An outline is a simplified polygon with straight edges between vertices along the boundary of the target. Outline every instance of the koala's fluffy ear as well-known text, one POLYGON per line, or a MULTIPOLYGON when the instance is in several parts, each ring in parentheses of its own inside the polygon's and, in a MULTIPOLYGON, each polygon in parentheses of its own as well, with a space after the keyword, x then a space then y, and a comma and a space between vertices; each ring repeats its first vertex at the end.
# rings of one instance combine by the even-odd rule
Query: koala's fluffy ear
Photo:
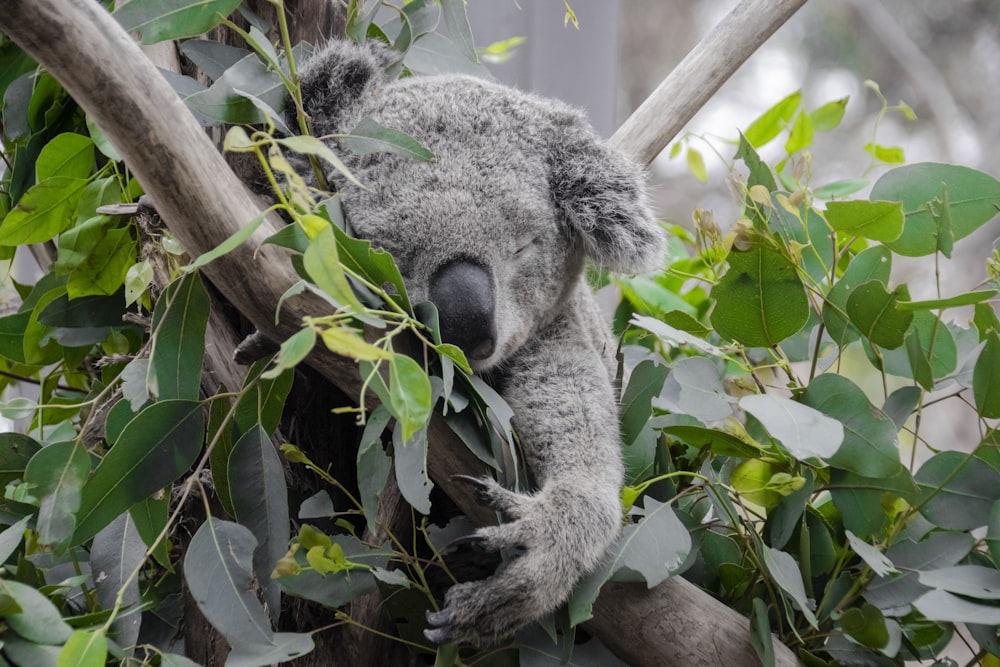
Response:
POLYGON ((588 256, 600 266, 616 272, 637 273, 659 270, 663 265, 664 234, 646 204, 642 170, 623 155, 603 145, 583 119, 574 114, 560 114, 550 157, 550 184, 555 202, 579 234, 588 256))
POLYGON ((387 82, 384 70, 394 61, 391 53, 379 43, 372 41, 360 44, 345 40, 331 40, 316 50, 304 64, 300 72, 300 81, 305 112, 312 118, 314 134, 318 136, 347 131, 358 120, 357 116, 364 100, 377 88, 387 82))

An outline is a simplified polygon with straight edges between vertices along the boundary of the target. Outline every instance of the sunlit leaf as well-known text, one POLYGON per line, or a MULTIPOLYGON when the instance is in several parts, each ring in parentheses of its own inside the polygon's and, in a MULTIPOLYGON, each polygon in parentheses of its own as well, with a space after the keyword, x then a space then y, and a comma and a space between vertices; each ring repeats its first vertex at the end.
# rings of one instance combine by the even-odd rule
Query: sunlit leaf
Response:
POLYGON ((801 103, 801 91, 797 91, 784 98, 757 118, 745 131, 744 135, 749 143, 756 148, 760 148, 775 138, 793 118, 801 103))
POLYGON ((903 231, 904 219, 902 205, 898 202, 855 200, 857 201, 835 201, 827 203, 826 212, 826 220, 834 230, 882 242, 892 241, 898 238, 903 231))

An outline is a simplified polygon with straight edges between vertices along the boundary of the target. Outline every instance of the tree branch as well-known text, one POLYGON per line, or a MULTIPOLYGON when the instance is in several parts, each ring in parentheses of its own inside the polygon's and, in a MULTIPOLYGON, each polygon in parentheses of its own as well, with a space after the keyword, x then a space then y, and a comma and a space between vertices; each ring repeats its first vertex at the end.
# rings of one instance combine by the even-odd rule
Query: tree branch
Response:
MULTIPOLYGON (((5 0, 0 3, 0 29, 43 65, 107 134, 152 199, 169 229, 193 256, 212 249, 260 213, 260 209, 178 97, 121 27, 94 0, 5 0)), ((746 619, 685 580, 673 578, 651 591, 636 585, 611 585, 601 595, 588 628, 633 665, 742 665, 754 661, 746 619)), ((787 8, 779 21, 769 9, 772 0, 748 0, 723 23, 731 28, 716 55, 704 41, 615 137, 623 149, 648 162, 688 118, 755 47, 803 1, 773 0, 773 5, 787 8), (762 26, 764 15, 775 23, 762 26), (674 78, 684 85, 666 85, 674 78)), ((272 245, 259 245, 269 232, 264 224, 250 241, 202 269, 215 286, 268 337, 281 341, 299 329, 303 316, 327 313, 330 305, 308 292, 285 301, 276 325, 273 312, 283 292, 298 280, 284 251, 272 245)), ((451 473, 481 470, 481 466, 440 418, 431 422, 428 464, 432 476, 474 522, 493 522, 493 514, 478 505, 468 490, 451 482, 451 473)), ((317 349, 308 362, 347 393, 356 395, 362 385, 354 362, 317 349)), ((776 643, 776 664, 782 667, 799 664, 790 650, 776 643)))

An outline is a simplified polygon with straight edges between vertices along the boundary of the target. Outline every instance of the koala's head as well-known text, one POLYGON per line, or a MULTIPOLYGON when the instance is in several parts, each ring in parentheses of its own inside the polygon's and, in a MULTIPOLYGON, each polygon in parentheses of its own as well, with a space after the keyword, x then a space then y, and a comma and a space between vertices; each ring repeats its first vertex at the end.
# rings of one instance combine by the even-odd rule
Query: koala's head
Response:
POLYGON ((501 363, 562 311, 580 281, 586 259, 615 271, 638 272, 660 268, 663 235, 644 204, 641 171, 622 156, 604 147, 579 113, 566 105, 476 78, 460 76, 415 77, 389 82, 383 72, 391 57, 380 47, 334 41, 321 48, 302 69, 303 98, 317 136, 348 133, 363 118, 409 134, 435 154, 434 161, 424 162, 388 153, 357 155, 338 144, 347 167, 367 189, 355 187, 333 169, 328 175, 343 195, 343 207, 354 233, 393 253, 413 301, 430 300, 438 307, 443 340, 462 346, 475 370, 486 370, 501 363))

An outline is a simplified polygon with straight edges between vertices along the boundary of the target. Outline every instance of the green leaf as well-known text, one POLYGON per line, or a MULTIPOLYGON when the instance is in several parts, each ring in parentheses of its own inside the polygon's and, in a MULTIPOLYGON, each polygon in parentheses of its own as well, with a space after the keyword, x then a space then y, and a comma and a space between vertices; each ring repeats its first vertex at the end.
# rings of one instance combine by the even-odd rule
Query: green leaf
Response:
POLYGON ((889 644, 889 634, 883 614, 879 609, 865 602, 861 607, 852 607, 845 611, 841 618, 841 625, 846 633, 860 644, 874 648, 883 648, 889 644))
POLYGON ((913 319, 913 313, 899 310, 898 303, 902 287, 891 294, 880 280, 869 280, 857 286, 848 296, 846 312, 851 321, 872 343, 888 349, 895 349, 903 344, 905 334, 913 319))
POLYGON ((252 384, 254 388, 244 391, 237 404, 234 420, 239 433, 246 433, 259 423, 265 434, 273 434, 278 427, 285 405, 285 401, 294 383, 294 372, 287 370, 274 378, 261 378, 254 382, 260 372, 267 364, 267 360, 260 360, 251 367, 244 382, 244 390, 252 384))
POLYGON ((985 173, 965 167, 933 163, 921 163, 896 168, 883 175, 874 185, 870 196, 872 200, 902 201, 906 217, 905 229, 900 237, 887 245, 896 253, 907 256, 922 256, 938 251, 938 226, 927 204, 935 199, 941 199, 946 190, 950 209, 954 239, 959 240, 969 235, 996 215, 1000 206, 1000 181, 985 173))
POLYGON ((24 539, 28 524, 32 517, 30 515, 22 518, 13 524, 4 529, 0 534, 0 565, 7 562, 24 539))
POLYGON ((906 352, 912 377, 924 390, 929 391, 933 390, 934 376, 930 363, 921 344, 920 332, 915 328, 910 330, 905 339, 906 352))
POLYGON ((360 187, 364 187, 350 172, 342 161, 325 142, 315 137, 307 136, 293 136, 279 139, 278 143, 298 153, 318 156, 326 161, 351 182, 360 187))
POLYGON ((708 176, 706 166, 702 154, 694 148, 688 147, 686 154, 687 165, 692 174, 700 181, 704 183, 708 181, 708 176))
POLYGON ((899 202, 889 201, 871 201, 857 200, 855 201, 832 201, 827 204, 825 216, 827 221, 834 230, 876 241, 888 242, 899 238, 903 230, 904 222, 903 208, 899 202))
POLYGON ((897 304, 900 310, 920 310, 943 309, 978 304, 992 298, 997 295, 998 290, 992 289, 975 291, 944 298, 918 301, 901 301, 897 304))
POLYGON ((877 548, 854 535, 850 530, 846 530, 845 533, 851 547, 854 551, 877 576, 884 576, 898 571, 889 558, 877 548))
POLYGON ((173 399, 197 400, 201 384, 201 369, 205 348, 205 335, 209 314, 209 299, 199 275, 192 272, 173 282, 159 298, 152 319, 152 348, 150 354, 148 384, 151 394, 160 400, 173 399))
POLYGON ((370 241, 352 238, 334 224, 333 231, 337 239, 339 256, 342 265, 358 273, 375 285, 391 285, 395 291, 394 298, 401 307, 408 311, 412 310, 402 277, 391 255, 382 249, 373 248, 370 241))
POLYGON ((731 251, 728 257, 729 269, 712 291, 716 304, 710 319, 719 335, 749 347, 770 347, 794 334, 804 326, 809 317, 809 305, 805 290, 792 263, 775 251, 759 246, 746 251, 731 251))
POLYGON ((924 517, 939 527, 956 530, 968 530, 988 525, 992 506, 1000 497, 1000 473, 980 458, 955 451, 947 451, 937 454, 924 463, 914 477, 921 490, 921 501, 919 508, 924 517))
POLYGON ((760 455, 760 450, 731 434, 724 431, 695 426, 681 425, 671 425, 659 428, 663 433, 674 436, 699 449, 708 447, 715 455, 745 458, 754 457, 760 455))
POLYGON ((783 397, 759 394, 745 396, 739 400, 740 407, 754 416, 768 431, 772 437, 779 441, 791 455, 800 460, 811 458, 827 459, 836 453, 844 440, 845 431, 844 425, 809 406, 783 397))
POLYGON ((92 477, 83 487, 74 544, 83 542, 135 504, 167 486, 177 479, 193 464, 202 445, 204 434, 204 417, 202 404, 194 401, 180 400, 168 400, 154 403, 139 413, 124 429, 115 444, 97 467, 92 477))
MULTIPOLYGON (((865 349, 876 368, 882 367, 888 373, 902 377, 911 378, 916 376, 910 357, 918 354, 925 361, 917 361, 921 365, 927 365, 933 378, 938 379, 949 376, 955 371, 958 355, 957 343, 950 329, 933 313, 926 311, 910 311, 914 316, 903 341, 909 343, 910 351, 905 347, 882 351, 881 363, 871 350, 870 345, 866 344, 865 349), (916 348, 919 343, 919 354, 916 348)), ((927 368, 922 371, 926 376, 927 368)))
POLYGON ((649 420, 651 413, 651 400, 659 395, 669 370, 665 365, 656 363, 651 360, 644 360, 635 367, 630 375, 628 383, 621 395, 620 404, 622 442, 627 445, 634 442, 649 420))
POLYGON ((1000 572, 995 568, 972 564, 920 571, 918 574, 920 582, 924 585, 948 591, 952 593, 985 600, 1000 600, 1000 572))
POLYGON ((320 289, 324 292, 339 306, 348 308, 357 313, 365 312, 365 308, 358 300, 348 282, 340 263, 337 243, 331 225, 327 222, 311 241, 303 256, 303 264, 310 277, 320 289))
POLYGON ((761 552, 766 570, 774 582, 787 594, 792 598, 805 618, 814 629, 818 627, 817 621, 812 610, 814 606, 807 597, 803 583, 801 571, 798 565, 792 556, 785 552, 762 545, 761 552))
POLYGON ((254 536, 248 529, 238 524, 208 517, 192 539, 184 558, 183 571, 191 595, 201 612, 214 628, 219 631, 231 646, 261 647, 271 645, 274 637, 267 614, 253 592, 251 564, 256 543, 254 536))
POLYGON ((751 644, 763 667, 774 667, 775 661, 773 642, 768 615, 767 605, 760 597, 754 597, 750 616, 751 636, 751 644))
POLYGON ((307 326, 291 336, 282 343, 272 368, 261 374, 262 379, 272 379, 276 378, 289 369, 293 368, 304 359, 312 350, 315 345, 317 333, 311 326, 307 326))
POLYGON ((81 504, 81 490, 90 472, 90 457, 85 447, 78 441, 53 443, 35 454, 25 471, 25 481, 33 485, 32 494, 41 499, 36 527, 39 533, 38 539, 41 544, 52 545, 59 549, 65 546, 73 534, 75 523, 74 516, 81 504))
POLYGON ((804 111, 800 111, 796 117, 789 132, 789 136, 784 148, 788 154, 796 153, 808 147, 813 144, 814 129, 811 116, 804 111))
POLYGON ((796 91, 783 99, 766 111, 747 128, 744 135, 749 143, 756 148, 760 148, 775 138, 793 118, 801 103, 801 91, 796 91))
MULTIPOLYGON (((168 520, 170 497, 169 493, 156 494, 134 505, 129 511, 132 522, 144 544, 152 545, 166 526, 168 520)), ((160 565, 169 570, 173 571, 173 564, 170 559, 170 538, 163 538, 157 545, 151 554, 160 565)))
POLYGON ((14 604, 7 606, 4 619, 9 628, 25 639, 38 644, 58 645, 66 642, 72 633, 72 629, 63 619, 59 611, 52 602, 37 590, 23 583, 11 580, 0 580, 0 594, 12 600, 14 604))
POLYGON ((995 332, 991 332, 986 335, 984 346, 975 364, 973 375, 973 394, 979 416, 986 418, 995 418, 1000 417, 1000 336, 995 332))
POLYGON ((184 101, 189 108, 221 123, 236 124, 256 124, 265 122, 265 114, 245 95, 250 94, 272 109, 281 109, 287 92, 280 77, 273 71, 255 54, 250 54, 231 67, 207 89, 190 95, 184 101))
POLYGON ((898 147, 887 147, 873 143, 869 143, 864 146, 864 150, 878 160, 890 164, 902 164, 905 160, 903 149, 898 147))
MULTIPOLYGON (((749 172, 746 185, 748 190, 756 185, 763 185, 771 194, 777 190, 777 184, 769 166, 761 160, 753 145, 745 136, 741 134, 739 146, 735 158, 744 160, 749 172)), ((767 229, 767 219, 756 213, 756 209, 748 197, 745 207, 751 214, 755 229, 767 229)))
POLYGON ((369 530, 374 533, 377 527, 379 498, 387 482, 389 473, 392 468, 392 460, 383 449, 382 434, 388 423, 390 414, 384 405, 380 405, 368 417, 357 453, 357 473, 359 497, 369 530))
POLYGON ((593 603, 603 583, 613 577, 618 581, 641 582, 650 588, 679 572, 686 561, 692 547, 691 535, 677 517, 669 503, 662 503, 646 495, 643 501, 645 509, 635 511, 643 517, 638 523, 627 524, 617 542, 608 549, 603 562, 596 570, 582 579, 574 589, 569 602, 570 622, 575 625, 591 618, 593 603))
POLYGON ((123 646, 133 646, 139 638, 140 619, 136 618, 140 599, 139 578, 132 575, 143 567, 146 548, 129 513, 119 516, 95 535, 90 552, 90 561, 93 572, 98 573, 93 582, 97 595, 97 601, 102 609, 112 610, 120 602, 122 612, 134 612, 120 614, 113 623, 112 628, 116 642, 123 646))
POLYGON ((163 41, 197 36, 207 32, 232 12, 240 5, 240 0, 133 0, 131 2, 118 8, 113 15, 127 32, 140 32, 142 44, 152 44, 163 41))
POLYGON ((60 652, 56 667, 104 667, 107 656, 107 638, 102 630, 85 630, 81 629, 74 631, 60 652))
POLYGON ((1000 625, 1000 607, 977 604, 942 590, 936 589, 925 594, 913 601, 913 606, 927 619, 933 621, 943 621, 957 623, 968 623, 994 625, 1000 625))
POLYGON ((116 293, 123 284, 128 270, 136 261, 136 245, 129 228, 103 228, 103 233, 93 247, 89 248, 85 257, 71 272, 67 284, 69 298, 77 298, 88 295, 110 295, 116 293))
POLYGON ((90 176, 94 165, 94 142, 88 137, 78 134, 66 132, 58 135, 49 141, 42 149, 36 161, 35 166, 37 181, 41 182, 51 177, 64 177, 76 179, 85 179, 90 176))
POLYGON ((57 176, 38 182, 24 193, 16 207, 7 214, 0 223, 0 245, 22 245, 47 241, 72 226, 77 203, 88 182, 84 179, 57 176))
POLYGON ((203 72, 213 81, 219 78, 232 66, 251 53, 246 49, 235 47, 215 41, 203 39, 191 39, 180 44, 180 50, 186 56, 203 72))
POLYGON ((265 210, 235 232, 213 249, 202 254, 182 269, 186 271, 192 271, 203 266, 235 249, 248 240, 267 217, 269 211, 265 210))
POLYGON ((837 127, 840 123, 844 115, 849 98, 845 97, 825 104, 815 110, 810 114, 814 129, 819 132, 827 132, 837 127))
POLYGON ((671 411, 690 415, 704 422, 716 421, 731 416, 733 409, 733 400, 724 390, 721 368, 710 359, 703 357, 686 357, 673 362, 660 394, 658 407, 665 407, 671 411))
POLYGON ((394 467, 399 488, 404 499, 417 511, 426 515, 430 513, 431 506, 430 495, 433 485, 427 471, 427 431, 425 427, 417 431, 408 439, 404 439, 402 432, 402 425, 398 418, 392 434, 394 467))
POLYGON ((897 427, 881 410, 871 405, 862 389, 844 376, 828 373, 814 377, 801 397, 803 403, 842 423, 844 428, 844 440, 837 452, 826 459, 831 466, 849 470, 865 477, 889 476, 899 468, 900 464, 896 439, 897 427))
POLYGON ((280 591, 271 581, 270 575, 278 561, 288 551, 289 525, 288 494, 281 459, 267 433, 258 425, 244 434, 234 445, 229 458, 228 479, 233 482, 229 487, 236 519, 253 533, 258 543, 253 555, 253 569, 273 621, 277 620, 280 607, 280 591))
POLYGON ((991 556, 995 562, 1000 562, 1000 500, 994 502, 991 507, 986 538, 986 543, 991 556))
POLYGON ((473 62, 478 62, 474 40, 469 20, 467 15, 466 4, 464 0, 442 0, 441 4, 444 22, 448 33, 458 46, 460 51, 473 62))
POLYGON ((367 117, 360 120, 349 133, 344 136, 343 143, 351 151, 359 155, 365 155, 375 153, 390 153, 420 161, 434 161, 433 153, 407 134, 381 125, 367 117))
POLYGON ((868 179, 845 179, 832 182, 814 189, 813 194, 816 199, 821 200, 837 199, 849 196, 862 190, 869 185, 868 179))
POLYGON ((365 341, 360 332, 351 326, 336 326, 324 327, 319 329, 320 338, 328 349, 339 355, 359 360, 375 361, 381 359, 391 359, 393 355, 389 351, 365 341))
POLYGON ((402 436, 404 443, 408 442, 416 432, 422 429, 430 417, 432 407, 430 382, 422 367, 414 360, 406 355, 396 354, 388 361, 389 383, 389 410, 402 426, 402 436))
POLYGON ((782 496, 775 490, 768 488, 772 477, 782 469, 773 464, 759 459, 747 459, 734 468, 730 475, 730 482, 734 489, 744 498, 766 509, 774 508, 781 502, 782 496))
POLYGON ((12 481, 16 479, 22 479, 26 467, 33 456, 42 448, 36 441, 26 435, 9 432, 0 434, 0 487, 5 487, 12 481))

